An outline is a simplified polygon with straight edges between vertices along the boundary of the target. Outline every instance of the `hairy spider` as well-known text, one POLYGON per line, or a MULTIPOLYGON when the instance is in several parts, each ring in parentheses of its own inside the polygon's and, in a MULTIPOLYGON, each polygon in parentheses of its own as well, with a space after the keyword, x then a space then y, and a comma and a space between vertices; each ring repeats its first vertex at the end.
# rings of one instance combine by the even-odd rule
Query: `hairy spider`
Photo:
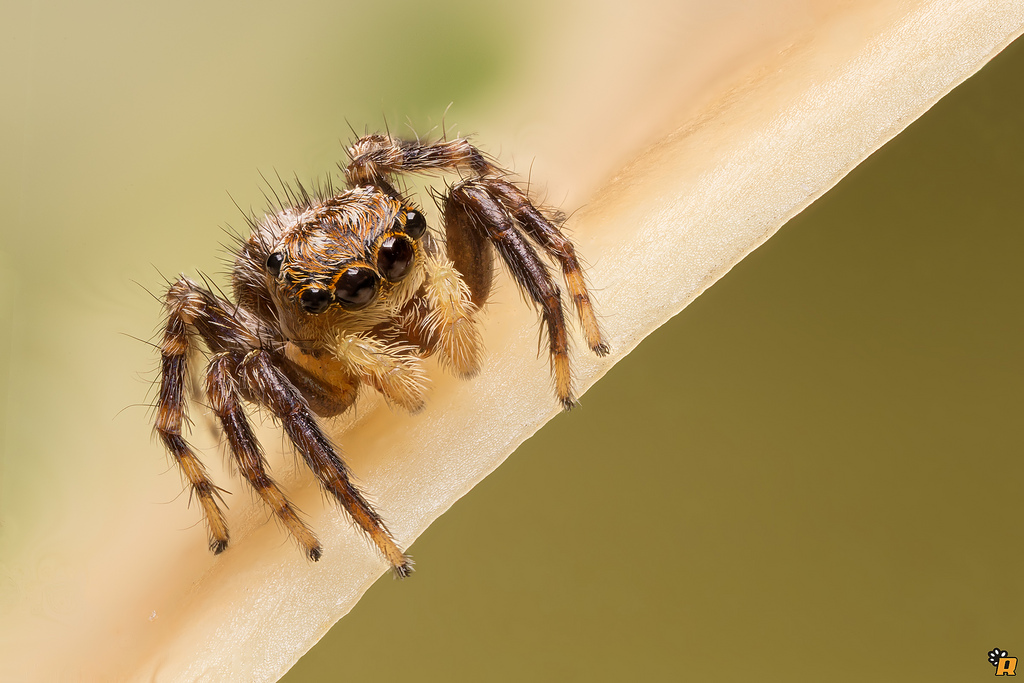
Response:
POLYGON ((455 376, 472 377, 480 368, 482 352, 478 313, 491 289, 495 248, 521 289, 539 307, 548 341, 557 397, 566 410, 574 404, 561 291, 534 245, 560 265, 589 347, 600 356, 607 352, 572 243, 501 170, 465 139, 425 143, 375 135, 359 138, 349 149, 350 162, 344 169, 347 191, 290 192, 278 212, 251 222, 251 236, 240 244, 232 272, 233 303, 182 275, 166 294, 167 322, 161 346, 162 374, 155 429, 184 474, 203 510, 214 554, 226 549, 230 537, 214 483, 181 433, 186 411, 187 364, 197 334, 210 353, 205 391, 240 471, 313 561, 321 558, 322 545, 266 470, 265 458, 241 404, 250 401, 270 411, 322 485, 371 539, 399 577, 411 573, 411 561, 396 544, 380 516, 352 483, 346 466, 317 420, 339 415, 353 405, 360 385, 369 384, 393 404, 414 412, 424 404, 425 383, 422 359, 434 353, 455 376), (394 175, 406 173, 462 172, 467 176, 439 198, 445 229, 444 246, 428 228, 423 214, 393 187, 394 175))

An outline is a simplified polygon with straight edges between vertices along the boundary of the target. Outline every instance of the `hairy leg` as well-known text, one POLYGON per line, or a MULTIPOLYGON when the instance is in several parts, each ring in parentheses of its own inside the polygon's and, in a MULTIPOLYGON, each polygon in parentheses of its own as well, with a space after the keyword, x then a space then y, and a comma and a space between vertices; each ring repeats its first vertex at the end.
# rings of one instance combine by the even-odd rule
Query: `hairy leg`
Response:
POLYGON ((535 207, 521 190, 511 183, 500 179, 490 179, 485 182, 488 189, 512 215, 518 224, 552 257, 559 261, 589 347, 600 357, 608 353, 609 347, 603 339, 585 281, 584 274, 576 255, 573 243, 535 207))
POLYGON ((500 174, 501 170, 487 160, 481 152, 465 139, 427 143, 412 141, 397 140, 381 135, 371 135, 359 139, 349 148, 350 164, 344 169, 349 187, 372 185, 393 190, 390 181, 390 176, 397 173, 419 173, 446 170, 466 169, 477 175, 500 174))
POLYGON ((265 459, 258 441, 241 406, 235 380, 240 360, 238 353, 220 353, 211 360, 207 374, 207 393, 213 409, 219 419, 240 472, 301 545, 309 558, 315 561, 321 559, 322 547, 314 534, 299 516, 297 511, 267 472, 265 459))
POLYGON ((211 481, 205 467, 183 437, 182 426, 186 418, 186 392, 187 362, 192 349, 188 326, 198 312, 187 296, 182 296, 193 284, 183 278, 171 288, 167 296, 168 317, 161 349, 161 383, 156 415, 155 428, 165 446, 175 460, 201 506, 208 529, 210 549, 219 554, 227 547, 229 535, 224 515, 217 502, 218 490, 211 481))
POLYGON ((274 362, 268 351, 258 349, 249 352, 241 363, 239 376, 244 391, 269 408, 279 420, 290 439, 327 492, 334 496, 354 521, 370 538, 391 565, 394 572, 401 577, 408 576, 412 570, 412 560, 399 549, 382 519, 353 484, 347 468, 324 433, 301 396, 274 362))
POLYGON ((445 206, 448 232, 477 231, 485 235, 495 247, 521 288, 541 310, 547 333, 552 369, 555 379, 557 396, 567 410, 574 405, 569 358, 568 337, 560 290, 553 280, 547 267, 516 226, 514 221, 487 189, 487 179, 459 184, 453 188, 445 206))

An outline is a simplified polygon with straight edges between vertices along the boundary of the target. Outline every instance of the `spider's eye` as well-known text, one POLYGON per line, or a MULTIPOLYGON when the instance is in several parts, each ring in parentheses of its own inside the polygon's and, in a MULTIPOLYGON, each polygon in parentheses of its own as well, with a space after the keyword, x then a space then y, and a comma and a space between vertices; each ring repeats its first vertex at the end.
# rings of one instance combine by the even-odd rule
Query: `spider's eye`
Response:
POLYGON ((396 282, 402 279, 409 273, 415 254, 412 242, 403 235, 393 235, 385 239, 378 250, 377 261, 377 267, 381 274, 390 281, 396 282))
POLYGON ((404 229, 405 234, 409 235, 414 240, 419 239, 424 233, 427 226, 424 216, 419 212, 415 210, 409 210, 406 214, 407 219, 404 229))
POLYGON ((369 268, 361 267, 354 267, 347 270, 340 276, 335 287, 334 295, 343 308, 350 310, 355 310, 365 307, 375 298, 379 287, 379 276, 369 268))
POLYGON ((281 266, 284 260, 284 255, 278 251, 269 255, 266 261, 266 267, 268 271, 273 277, 277 277, 280 273, 281 266))
POLYGON ((311 287, 302 291, 300 298, 303 309, 309 313, 313 314, 317 314, 321 313, 327 309, 331 302, 331 296, 328 290, 318 287, 311 287))

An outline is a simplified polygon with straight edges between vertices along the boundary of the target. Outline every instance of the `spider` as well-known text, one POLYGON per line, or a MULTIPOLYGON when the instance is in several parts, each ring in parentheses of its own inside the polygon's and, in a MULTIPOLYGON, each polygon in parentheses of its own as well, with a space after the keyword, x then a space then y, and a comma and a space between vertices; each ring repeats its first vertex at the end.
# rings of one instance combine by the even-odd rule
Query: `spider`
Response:
POLYGON ((251 237, 239 243, 232 273, 233 303, 183 275, 169 287, 165 300, 167 320, 161 346, 161 380, 154 428, 181 470, 203 512, 213 553, 220 554, 230 543, 217 488, 181 432, 186 418, 186 381, 189 359, 200 338, 209 353, 204 390, 241 474, 314 562, 322 556, 322 545, 268 473, 264 455, 242 405, 250 402, 270 411, 320 483, 370 539, 400 578, 412 572, 412 561, 399 547, 380 516, 353 484, 346 465, 319 422, 349 410, 364 383, 382 394, 390 404, 414 412, 423 406, 426 377, 422 359, 434 354, 453 375, 469 379, 478 372, 483 357, 478 313, 487 300, 494 276, 494 250, 498 253, 522 291, 540 309, 558 399, 566 410, 574 406, 566 323, 560 290, 539 251, 559 264, 588 345, 598 356, 608 353, 573 244, 507 175, 464 138, 425 143, 370 134, 355 141, 348 151, 350 162, 343 168, 347 189, 337 194, 328 186, 320 192, 288 191, 277 212, 250 221, 251 237), (424 215, 394 187, 401 173, 460 172, 465 177, 437 197, 444 221, 444 241, 428 227, 424 215))

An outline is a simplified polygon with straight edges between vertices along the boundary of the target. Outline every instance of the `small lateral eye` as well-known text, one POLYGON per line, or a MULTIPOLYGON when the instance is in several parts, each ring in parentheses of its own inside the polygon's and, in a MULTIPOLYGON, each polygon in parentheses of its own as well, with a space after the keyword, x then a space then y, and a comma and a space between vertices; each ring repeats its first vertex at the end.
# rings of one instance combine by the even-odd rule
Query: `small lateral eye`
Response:
POLYGON ((321 313, 327 309, 331 302, 331 296, 328 290, 318 287, 311 287, 302 291, 300 298, 301 304, 304 310, 312 314, 317 314, 321 313))
POLYGON ((404 278, 410 271, 415 254, 412 242, 403 235, 393 235, 386 238, 378 249, 377 262, 377 268, 382 275, 390 281, 396 282, 404 278))
POLYGON ((419 212, 415 210, 410 210, 406 212, 406 221, 404 229, 405 234, 409 235, 414 240, 419 239, 424 233, 427 226, 424 216, 419 212))
POLYGON ((277 277, 280 273, 281 267, 284 260, 284 255, 278 251, 269 255, 266 261, 266 267, 268 271, 273 277, 277 277))
POLYGON ((352 267, 342 273, 335 286, 334 296, 344 309, 355 310, 365 307, 376 297, 380 282, 379 277, 373 270, 363 267, 352 267))

